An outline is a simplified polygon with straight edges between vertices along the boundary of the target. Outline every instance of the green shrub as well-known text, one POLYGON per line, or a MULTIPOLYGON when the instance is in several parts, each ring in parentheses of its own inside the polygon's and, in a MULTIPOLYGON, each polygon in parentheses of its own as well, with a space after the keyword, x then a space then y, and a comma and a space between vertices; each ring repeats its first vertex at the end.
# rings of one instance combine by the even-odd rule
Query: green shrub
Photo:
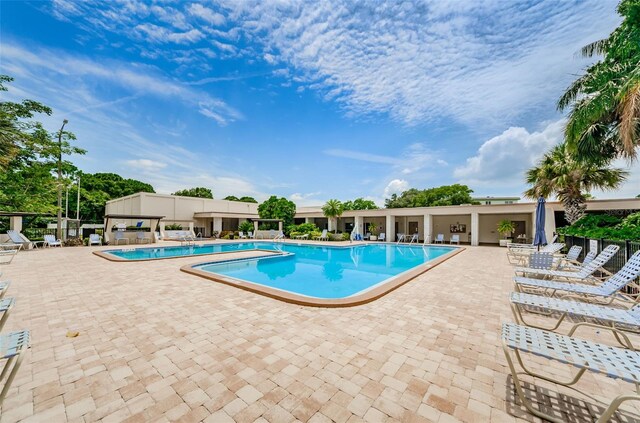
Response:
POLYGON ((183 228, 181 224, 174 223, 174 224, 165 225, 165 230, 182 230, 183 228))
POLYGON ((238 229, 240 231, 247 233, 254 230, 254 225, 253 223, 246 220, 239 224, 238 229))
POLYGON ((349 241, 350 239, 350 234, 346 232, 345 232, 343 233, 342 234, 342 241, 349 241))
POLYGON ((322 234, 323 233, 319 231, 315 231, 310 233, 310 238, 312 239, 320 237, 322 234))
POLYGON ((224 235, 220 238, 228 240, 231 239, 230 236, 230 234, 228 233, 224 235))
POLYGON ((310 234, 315 232, 319 232, 319 228, 315 224, 311 223, 303 223, 299 225, 290 225, 287 227, 287 231, 289 234, 289 236, 293 236, 290 234, 296 232, 299 235, 310 234))
POLYGON ((580 219, 570 226, 558 228, 557 232, 562 235, 568 235, 584 237, 594 239, 625 240, 630 240, 635 241, 640 240, 640 213, 634 213, 623 219, 615 216, 589 214, 580 219))

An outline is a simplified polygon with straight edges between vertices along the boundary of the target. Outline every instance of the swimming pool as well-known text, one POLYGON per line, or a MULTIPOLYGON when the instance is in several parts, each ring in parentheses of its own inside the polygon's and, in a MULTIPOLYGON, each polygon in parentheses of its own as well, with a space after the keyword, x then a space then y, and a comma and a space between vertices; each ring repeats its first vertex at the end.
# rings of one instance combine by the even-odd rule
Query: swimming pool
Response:
POLYGON ((109 250, 95 253, 104 257, 121 261, 133 261, 195 256, 209 254, 256 251, 267 256, 225 260, 182 266, 183 271, 264 295, 299 304, 330 307, 362 304, 377 298, 398 287, 442 261, 461 251, 458 247, 407 245, 387 243, 372 243, 349 246, 336 246, 267 242, 222 243, 187 246, 109 250))
POLYGON ((204 277, 300 304, 311 305, 318 305, 318 301, 325 306, 342 303, 347 304, 362 303, 364 298, 376 298, 393 289, 432 267, 433 262, 460 250, 454 247, 414 246, 387 244, 367 244, 349 247, 335 247, 287 244, 259 244, 261 250, 273 248, 288 254, 252 259, 233 260, 228 262, 205 263, 183 267, 184 270, 204 277))

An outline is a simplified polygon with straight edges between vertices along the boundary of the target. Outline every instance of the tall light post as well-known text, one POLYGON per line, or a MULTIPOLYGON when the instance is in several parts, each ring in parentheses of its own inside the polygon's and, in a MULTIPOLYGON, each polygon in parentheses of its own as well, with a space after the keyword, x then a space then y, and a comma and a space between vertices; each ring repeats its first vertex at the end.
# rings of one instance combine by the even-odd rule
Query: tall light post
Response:
POLYGON ((58 175, 58 192, 57 223, 57 238, 62 240, 62 138, 63 130, 68 121, 68 120, 64 118, 62 126, 59 131, 58 136, 58 145, 59 149, 58 154, 58 167, 57 171, 58 175))

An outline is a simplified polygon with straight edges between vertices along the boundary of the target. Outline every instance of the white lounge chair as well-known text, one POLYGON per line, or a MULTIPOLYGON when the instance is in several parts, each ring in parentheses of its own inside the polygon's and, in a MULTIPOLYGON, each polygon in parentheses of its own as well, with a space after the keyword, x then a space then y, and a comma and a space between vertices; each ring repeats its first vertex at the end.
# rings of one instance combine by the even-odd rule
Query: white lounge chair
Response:
POLYGON ((395 242, 399 243, 404 241, 405 239, 405 234, 403 233, 398 233, 397 236, 397 241, 395 242))
POLYGON ((251 231, 249 231, 248 234, 248 238, 250 239, 254 239, 254 233, 251 231))
POLYGON ((328 241, 328 233, 327 229, 324 229, 321 234, 322 235, 312 238, 315 240, 321 240, 328 241))
POLYGON ((0 299, 3 299, 7 291, 10 286, 11 282, 9 281, 3 281, 5 282, 0 282, 0 299))
POLYGON ((512 312, 517 323, 545 330, 554 331, 559 328, 561 324, 567 316, 580 318, 589 322, 580 322, 574 325, 567 335, 572 336, 579 327, 586 326, 598 328, 606 328, 613 331, 614 335, 620 344, 626 348, 635 349, 629 338, 623 331, 625 330, 640 331, 640 303, 629 309, 617 308, 577 301, 559 299, 524 293, 513 292, 510 297, 512 312), (550 326, 542 326, 536 323, 525 321, 522 311, 532 311, 536 313, 543 313, 555 318, 559 314, 554 325, 550 326))
POLYGON ((247 239, 247 235, 245 235, 243 231, 239 231, 238 234, 239 238, 242 239, 247 239))
POLYGON ((23 246, 22 247, 22 248, 27 249, 33 248, 34 244, 33 242, 32 242, 21 233, 17 231, 13 230, 8 230, 7 233, 12 243, 23 246))
POLYGON ((128 246, 129 242, 129 239, 126 237, 124 232, 122 231, 118 231, 114 232, 114 239, 115 245, 117 245, 121 242, 119 241, 124 241, 128 246))
POLYGON ((439 232, 433 242, 434 244, 437 243, 444 243, 444 234, 440 234, 439 232))
POLYGON ((141 231, 139 231, 136 233, 136 237, 135 242, 144 244, 145 243, 151 243, 151 237, 147 236, 146 237, 146 233, 141 231))
MULTIPOLYGON (((538 251, 537 249, 515 249, 513 250, 508 250, 507 255, 508 259, 511 264, 521 264, 525 262, 530 254, 535 251, 538 251)), ((539 251, 546 252, 549 252, 553 254, 557 254, 565 247, 565 243, 554 243, 541 247, 539 251)))
POLYGON ((2 313, 2 317, 0 319, 0 332, 5 324, 15 304, 15 298, 2 298, 0 301, 0 313, 2 313))
POLYGON ((410 241, 409 239, 409 244, 416 243, 418 243, 419 233, 418 235, 417 233, 412 235, 410 241))
POLYGON ((587 370, 596 373, 600 373, 611 378, 623 380, 634 385, 634 392, 616 396, 596 422, 603 423, 608 421, 624 401, 640 401, 640 393, 638 389, 640 382, 640 353, 632 350, 613 347, 550 332, 509 323, 504 323, 502 329, 502 337, 503 349, 511 374, 516 391, 518 396, 529 412, 543 419, 554 422, 563 422, 564 419, 550 415, 533 406, 530 400, 526 397, 520 381, 521 372, 516 371, 510 352, 513 351, 520 366, 527 375, 561 385, 570 387, 577 390, 574 386, 587 370), (576 376, 572 380, 566 381, 559 380, 551 375, 544 375, 532 371, 524 365, 521 353, 528 353, 566 364, 579 369, 576 376))
POLYGON ((382 242, 386 241, 386 233, 382 232, 378 237, 378 241, 382 241, 382 242))
POLYGON ((606 248, 586 265, 580 267, 577 271, 565 270, 542 269, 538 269, 522 267, 517 267, 514 269, 516 274, 520 274, 524 276, 555 279, 565 279, 576 280, 584 282, 596 282, 599 280, 592 276, 596 271, 604 266, 619 250, 619 246, 615 245, 611 245, 606 248))
POLYGON ((29 347, 30 332, 26 330, 8 333, 0 336, 0 359, 6 360, 3 368, 0 374, 0 382, 4 380, 4 385, 0 394, 0 407, 9 390, 19 368, 23 357, 22 352, 29 347))
POLYGON ((44 236, 44 246, 49 247, 62 247, 62 242, 60 239, 56 239, 54 235, 47 234, 45 235, 44 236))
POLYGON ((640 251, 636 251, 632 256, 618 272, 599 285, 589 285, 580 283, 562 282, 550 280, 535 279, 522 277, 514 277, 516 291, 521 292, 527 292, 530 288, 541 290, 542 295, 558 297, 557 292, 559 291, 567 293, 586 301, 593 300, 612 302, 617 299, 628 302, 631 301, 637 301, 632 294, 623 294, 619 292, 622 288, 633 283, 636 278, 640 275, 640 251))
POLYGON ((460 243, 460 236, 457 234, 455 234, 451 236, 450 240, 450 244, 451 244, 455 243, 459 245, 460 243))
POLYGON ((17 248, 8 249, 4 249, 4 248, 0 250, 0 264, 10 264, 17 254, 22 245, 20 245, 22 244, 14 246, 17 248))
POLYGON ((301 234, 294 237, 295 239, 300 240, 304 240, 308 239, 309 235, 308 233, 306 234, 301 234))
POLYGON ((98 234, 97 234, 93 233, 95 234, 90 234, 89 237, 88 245, 90 246, 95 245, 102 245, 102 237, 98 234))

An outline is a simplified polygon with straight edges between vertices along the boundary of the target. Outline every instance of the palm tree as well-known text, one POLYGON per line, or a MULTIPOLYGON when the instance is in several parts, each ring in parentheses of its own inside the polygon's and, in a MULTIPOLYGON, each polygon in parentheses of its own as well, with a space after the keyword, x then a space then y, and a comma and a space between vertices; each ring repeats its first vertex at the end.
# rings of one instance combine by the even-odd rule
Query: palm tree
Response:
POLYGON ((569 117, 565 131, 565 140, 579 159, 603 162, 619 156, 632 160, 636 158, 636 148, 640 143, 640 21, 640 0, 622 0, 617 9, 624 21, 611 34, 608 38, 589 44, 582 49, 582 56, 604 55, 604 59, 587 68, 586 73, 571 84, 558 102, 558 109, 562 111, 570 107, 569 117))
MULTIPOLYGON (((343 205, 339 200, 335 199, 329 199, 322 208, 323 213, 325 217, 329 219, 334 218, 338 218, 342 215, 343 211, 343 205)), ((336 232, 336 229, 333 230, 336 232)))
POLYGON ((626 178, 628 172, 618 169, 609 168, 608 163, 604 164, 592 162, 578 161, 566 144, 559 144, 543 156, 538 165, 528 170, 526 174, 526 182, 533 186, 523 193, 526 197, 533 198, 555 196, 562 202, 565 210, 565 218, 571 224, 583 216, 586 208, 586 199, 585 194, 594 189, 607 190, 616 189, 626 178))

